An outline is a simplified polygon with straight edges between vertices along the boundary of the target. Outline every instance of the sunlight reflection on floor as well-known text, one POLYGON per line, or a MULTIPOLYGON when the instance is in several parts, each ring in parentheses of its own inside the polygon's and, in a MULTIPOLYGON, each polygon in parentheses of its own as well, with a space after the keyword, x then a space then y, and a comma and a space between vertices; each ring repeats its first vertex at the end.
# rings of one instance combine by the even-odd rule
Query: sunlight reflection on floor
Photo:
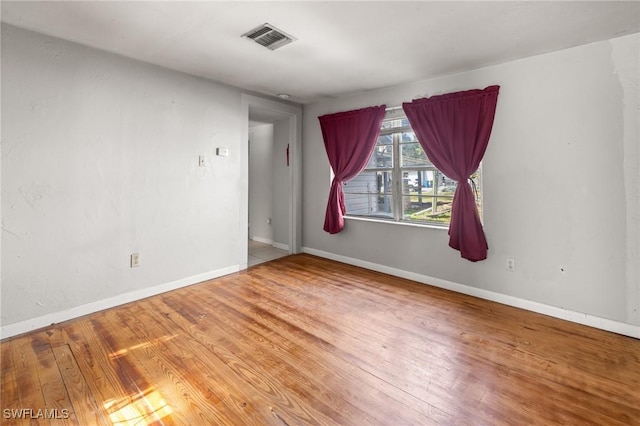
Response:
POLYGON ((127 348, 124 348, 114 352, 109 355, 111 359, 115 359, 126 354, 127 353, 136 349, 143 348, 153 345, 159 342, 165 342, 172 339, 178 335, 174 335, 168 336, 164 336, 153 340, 149 342, 146 342, 131 346, 127 348))
POLYGON ((104 407, 109 414, 109 417, 113 425, 134 426, 148 425, 159 421, 173 412, 171 408, 163 398, 161 394, 152 388, 143 392, 118 400, 110 400, 104 403, 104 407))

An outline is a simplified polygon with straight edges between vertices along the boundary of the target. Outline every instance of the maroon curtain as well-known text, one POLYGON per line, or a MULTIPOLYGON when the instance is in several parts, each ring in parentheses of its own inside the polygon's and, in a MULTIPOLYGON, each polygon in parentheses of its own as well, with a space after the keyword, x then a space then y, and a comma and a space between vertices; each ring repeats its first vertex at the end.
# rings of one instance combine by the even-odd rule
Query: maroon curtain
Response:
POLYGON ((487 147, 492 128, 499 90, 499 86, 491 86, 481 90, 472 90, 430 97, 403 104, 404 111, 429 160, 448 177, 458 182, 453 200, 451 221, 449 231, 450 239, 449 246, 460 251, 462 257, 472 261, 486 260, 488 247, 475 202, 472 188, 468 181, 470 177, 478 168, 487 147))
POLYGON ((325 217, 324 230, 332 234, 340 232, 344 227, 343 215, 346 213, 342 183, 358 175, 365 167, 372 153, 379 135, 381 124, 385 114, 385 105, 338 113, 318 117, 320 124, 329 161, 335 175, 332 182, 325 217))

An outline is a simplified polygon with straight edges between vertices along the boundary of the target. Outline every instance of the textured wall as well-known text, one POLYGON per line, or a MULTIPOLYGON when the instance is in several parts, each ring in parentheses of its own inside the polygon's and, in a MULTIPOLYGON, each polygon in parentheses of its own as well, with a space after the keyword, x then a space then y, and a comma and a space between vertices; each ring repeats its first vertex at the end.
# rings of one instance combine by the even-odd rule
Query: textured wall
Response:
POLYGON ((259 126, 252 127, 249 132, 249 208, 250 238, 269 243, 273 242, 273 225, 267 221, 273 217, 273 175, 272 168, 274 144, 274 124, 264 124, 259 126))
POLYGON ((279 120, 274 125, 274 149, 272 162, 273 180, 272 184, 273 190, 273 241, 281 247, 289 246, 290 208, 289 201, 291 189, 290 186, 290 168, 286 163, 286 151, 290 138, 289 120, 279 120))
POLYGON ((126 293, 240 264, 238 237, 241 193, 240 158, 240 92, 229 87, 2 24, 2 326, 126 293), (140 252, 142 267, 129 268, 129 254, 140 252), (229 147, 229 157, 214 156, 217 146, 229 147), (198 155, 205 155, 209 165, 203 168, 198 166, 198 155))
POLYGON ((445 280, 599 317, 640 326, 639 237, 639 138, 638 115, 639 38, 637 34, 463 73, 322 102, 305 107, 303 167, 303 246, 317 250, 445 280), (490 248, 487 261, 472 263, 461 259, 458 253, 449 248, 447 230, 347 220, 345 232, 332 236, 321 231, 330 181, 330 171, 317 118, 323 114, 382 104, 394 107, 418 97, 494 85, 501 85, 493 133, 483 164, 484 224, 490 248), (505 257, 516 258, 516 272, 506 272, 505 257))

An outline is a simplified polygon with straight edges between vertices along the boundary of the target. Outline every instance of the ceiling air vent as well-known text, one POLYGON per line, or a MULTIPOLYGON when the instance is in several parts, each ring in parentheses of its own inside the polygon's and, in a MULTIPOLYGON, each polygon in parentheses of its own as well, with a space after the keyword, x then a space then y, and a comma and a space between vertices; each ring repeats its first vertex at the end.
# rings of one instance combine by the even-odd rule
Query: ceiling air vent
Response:
POLYGON ((267 23, 262 25, 242 35, 242 37, 246 37, 271 50, 274 50, 290 43, 296 39, 267 23))

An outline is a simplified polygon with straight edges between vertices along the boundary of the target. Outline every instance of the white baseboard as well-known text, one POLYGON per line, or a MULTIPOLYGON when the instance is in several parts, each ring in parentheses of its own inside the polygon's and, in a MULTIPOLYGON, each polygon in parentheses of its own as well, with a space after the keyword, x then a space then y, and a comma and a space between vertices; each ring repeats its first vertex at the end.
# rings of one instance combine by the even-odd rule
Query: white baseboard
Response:
POLYGON ((273 240, 265 238, 253 236, 252 238, 251 236, 251 240, 262 243, 271 245, 272 243, 273 245, 273 240))
POLYGON ((63 311, 48 314, 38 317, 0 327, 0 338, 3 339, 11 337, 75 318, 152 296, 205 281, 236 272, 241 269, 239 265, 236 265, 227 267, 167 283, 122 294, 98 301, 82 305, 63 311))
POLYGON ((289 251, 289 245, 275 242, 273 242, 272 245, 274 247, 282 250, 289 251))
POLYGON ((398 269, 336 254, 310 248, 303 246, 303 252, 313 255, 376 271, 445 289, 465 294, 534 312, 607 331, 640 339, 640 327, 630 324, 573 311, 487 290, 398 269))
POLYGON ((288 251, 289 249, 289 245, 281 243, 276 242, 270 239, 253 236, 253 237, 249 238, 254 241, 270 245, 273 247, 284 250, 288 251))

